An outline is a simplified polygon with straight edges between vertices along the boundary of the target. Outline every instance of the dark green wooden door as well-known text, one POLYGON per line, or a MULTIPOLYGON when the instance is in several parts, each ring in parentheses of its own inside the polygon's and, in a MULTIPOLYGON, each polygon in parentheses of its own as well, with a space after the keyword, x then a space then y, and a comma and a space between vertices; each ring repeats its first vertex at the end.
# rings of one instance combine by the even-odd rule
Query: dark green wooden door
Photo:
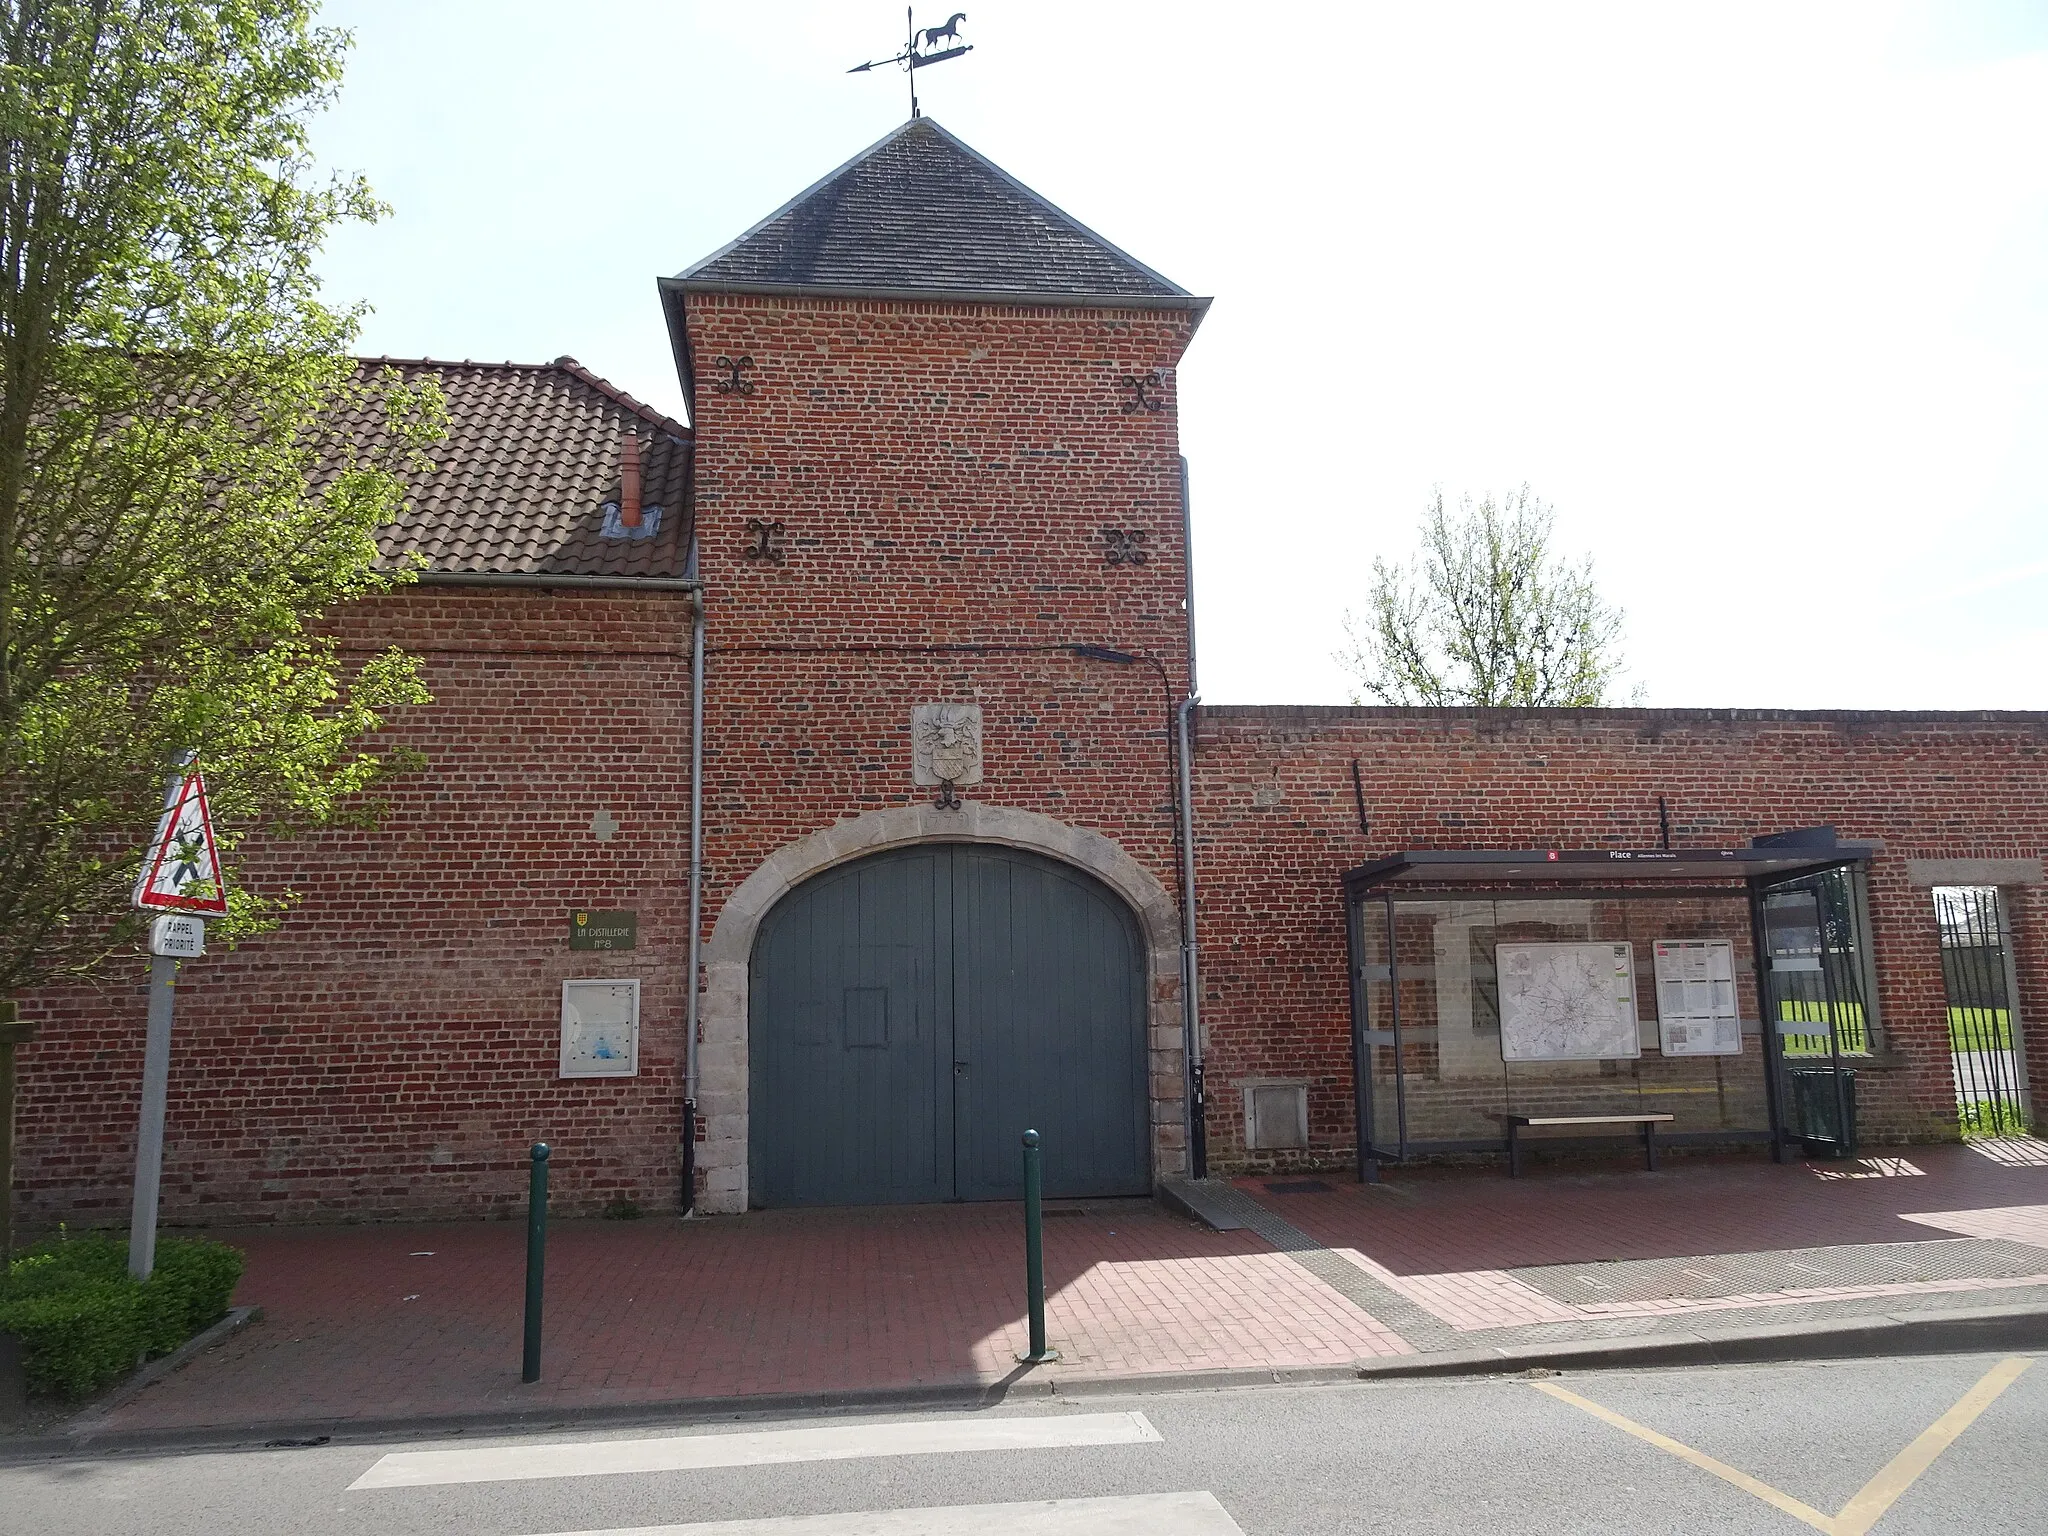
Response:
POLYGON ((1134 919, 1123 903, 1090 876, 1045 858, 988 845, 940 843, 878 855, 823 874, 798 888, 769 914, 756 941, 750 987, 750 1184, 755 1205, 857 1204, 1017 1198, 1021 1192, 1020 1135, 1028 1127, 1043 1133, 1047 1193, 1064 1197, 1144 1193, 1149 1187, 1142 952, 1134 919))

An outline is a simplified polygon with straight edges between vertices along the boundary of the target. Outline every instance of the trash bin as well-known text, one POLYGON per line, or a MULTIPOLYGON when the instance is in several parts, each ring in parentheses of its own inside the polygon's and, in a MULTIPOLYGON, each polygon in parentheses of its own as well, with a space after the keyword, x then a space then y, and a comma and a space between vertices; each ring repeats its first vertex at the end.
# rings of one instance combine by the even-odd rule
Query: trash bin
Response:
POLYGON ((1844 1157, 1854 1155, 1858 1147, 1855 1071, 1826 1068, 1791 1069, 1792 1127, 1807 1154, 1844 1157), (1842 1090, 1838 1101, 1836 1086, 1838 1076, 1842 1090))

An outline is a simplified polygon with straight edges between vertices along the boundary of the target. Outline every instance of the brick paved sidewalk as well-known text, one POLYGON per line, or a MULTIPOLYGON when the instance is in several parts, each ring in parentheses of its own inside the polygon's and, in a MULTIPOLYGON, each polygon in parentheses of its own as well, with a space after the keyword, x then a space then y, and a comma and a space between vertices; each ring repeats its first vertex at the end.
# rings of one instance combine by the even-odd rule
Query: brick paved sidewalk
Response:
POLYGON ((1305 1240, 1345 1259, 1364 1279, 1338 1281, 1344 1292, 1422 1350, 1644 1333, 1752 1314, 1757 1322, 1794 1322, 1941 1298, 1976 1306, 2028 1299, 2048 1288, 2048 1141, 1916 1147, 1852 1161, 1781 1165, 1758 1161, 1680 1163, 1661 1172, 1546 1173, 1514 1181, 1483 1173, 1412 1169, 1370 1187, 1336 1180, 1239 1180, 1238 1188, 1261 1208, 1251 1223, 1283 1248, 1305 1240))
MULTIPOLYGON (((221 1231, 250 1256, 237 1301, 262 1304, 267 1318, 113 1412, 107 1428, 123 1431, 271 1422, 365 1419, 657 1402, 688 1398, 980 1385, 1014 1374, 1026 1343, 1021 1210, 1015 1204, 771 1213, 688 1222, 558 1222, 550 1229, 543 1381, 519 1384, 524 1223, 221 1231)), ((1336 1366, 1410 1347, 1250 1233, 1212 1233, 1145 1201, 1112 1201, 1046 1220, 1048 1327, 1069 1379, 1261 1365, 1336 1366)))
MULTIPOLYGON (((238 1300, 262 1304, 267 1318, 107 1415, 109 1432, 590 1408, 715 1397, 970 1386, 1012 1377, 1025 1338, 1020 1210, 1012 1204, 771 1213, 703 1221, 557 1222, 550 1236, 544 1381, 518 1384, 524 1229, 521 1223, 222 1231, 250 1255, 238 1300)), ((1666 1270, 1628 1262, 1849 1245, 1853 1254, 1947 1254, 1941 1239, 1986 1238, 2017 1275, 1957 1281, 1957 1301, 2048 1300, 2048 1145, 2005 1166, 1965 1148, 1920 1148, 1866 1165, 1800 1166, 1674 1160, 1663 1172, 1541 1173, 1511 1182, 1495 1171, 1406 1171, 1375 1187, 1328 1179, 1325 1192, 1287 1194, 1248 1180, 1229 1196, 1255 1215, 1253 1229, 1215 1232, 1141 1200, 1068 1205, 1046 1222, 1049 1331, 1064 1359, 1046 1372, 1065 1381, 1237 1367, 1308 1368, 1483 1342, 1638 1333, 1684 1321, 1683 1297, 1622 1312, 1571 1299, 1539 1267, 1566 1263, 1656 1291, 1666 1270)), ((1824 1297, 1786 1291, 1730 1298, 1725 1282, 1710 1303, 1754 1308, 1763 1322, 1881 1310, 1912 1290, 1848 1286, 1824 1297)))

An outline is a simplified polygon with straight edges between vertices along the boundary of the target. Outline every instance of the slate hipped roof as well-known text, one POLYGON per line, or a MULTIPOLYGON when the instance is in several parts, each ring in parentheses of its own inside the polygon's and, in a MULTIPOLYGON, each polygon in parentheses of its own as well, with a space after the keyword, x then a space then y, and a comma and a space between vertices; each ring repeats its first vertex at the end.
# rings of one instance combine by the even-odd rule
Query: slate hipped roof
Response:
POLYGON ((1207 300, 1199 299, 1094 233, 925 117, 907 122, 720 250, 662 284, 665 289, 834 292, 869 295, 1110 303, 1140 307, 1206 308, 1207 300))
MULTIPOLYGON (((416 551, 428 560, 426 576, 682 577, 686 574, 690 529, 689 478, 692 443, 689 429, 565 358, 538 365, 367 358, 358 361, 360 381, 371 386, 389 368, 409 384, 431 376, 446 398, 448 429, 446 438, 425 451, 431 468, 407 471, 395 465, 408 487, 407 509, 377 537, 387 562, 416 551), (621 494, 622 438, 629 429, 641 439, 642 505, 664 509, 651 538, 605 537, 605 504, 621 494)), ((383 430, 379 414, 372 408, 345 417, 341 424, 359 444, 371 441, 383 430)))

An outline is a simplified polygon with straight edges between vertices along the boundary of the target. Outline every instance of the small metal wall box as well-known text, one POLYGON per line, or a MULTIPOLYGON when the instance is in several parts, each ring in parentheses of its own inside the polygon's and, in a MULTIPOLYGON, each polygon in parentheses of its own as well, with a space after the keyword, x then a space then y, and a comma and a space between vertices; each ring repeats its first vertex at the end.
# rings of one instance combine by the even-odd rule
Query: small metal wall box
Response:
POLYGON ((562 982, 562 1015, 559 1075, 564 1078, 636 1076, 640 1006, 640 983, 637 978, 569 979, 562 982))

